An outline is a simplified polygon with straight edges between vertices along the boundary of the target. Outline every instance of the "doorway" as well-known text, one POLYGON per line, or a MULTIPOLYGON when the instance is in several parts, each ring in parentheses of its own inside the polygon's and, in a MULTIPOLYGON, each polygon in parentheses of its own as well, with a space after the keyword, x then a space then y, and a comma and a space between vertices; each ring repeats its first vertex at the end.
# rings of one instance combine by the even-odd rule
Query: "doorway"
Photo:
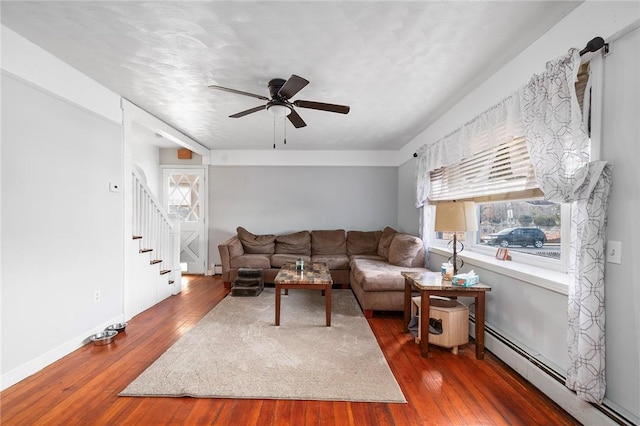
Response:
POLYGON ((180 169, 172 168, 163 170, 163 201, 168 213, 174 214, 180 218, 181 224, 180 251, 180 262, 184 272, 191 274, 205 274, 207 259, 207 186, 205 169, 198 168, 180 169))

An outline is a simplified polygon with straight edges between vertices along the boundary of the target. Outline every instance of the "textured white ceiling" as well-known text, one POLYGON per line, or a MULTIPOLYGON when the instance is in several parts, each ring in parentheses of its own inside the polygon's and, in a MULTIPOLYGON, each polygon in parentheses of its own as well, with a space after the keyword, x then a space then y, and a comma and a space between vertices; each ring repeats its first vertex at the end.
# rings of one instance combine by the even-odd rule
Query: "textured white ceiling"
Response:
POLYGON ((287 149, 314 149, 395 150, 401 148, 464 95, 516 55, 580 3, 575 1, 510 1, 316 2, 300 1, 284 2, 96 1, 92 2, 22 1, 2 1, 2 23, 89 76, 211 149, 271 149, 275 132, 281 141, 284 119, 275 120, 267 110, 236 119, 227 116, 263 104, 259 99, 208 89, 210 83, 268 96, 267 81, 298 74, 311 82, 293 98, 350 105, 352 111, 347 115, 296 108, 308 126, 298 130, 287 124, 287 149))

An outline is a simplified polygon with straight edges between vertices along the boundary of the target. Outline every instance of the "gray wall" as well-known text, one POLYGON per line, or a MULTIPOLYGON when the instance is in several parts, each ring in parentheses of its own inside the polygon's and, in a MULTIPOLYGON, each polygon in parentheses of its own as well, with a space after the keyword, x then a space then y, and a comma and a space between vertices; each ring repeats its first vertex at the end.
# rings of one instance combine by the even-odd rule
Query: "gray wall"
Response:
POLYGON ((412 158, 398 168, 398 230, 418 236, 419 234, 419 211, 415 206, 415 160, 412 158))
POLYGON ((235 234, 237 226, 241 226, 256 234, 274 233, 279 234, 293 231, 318 229, 377 230, 389 226, 395 227, 397 223, 397 202, 398 170, 394 167, 209 167, 209 249, 210 264, 219 262, 218 244, 235 234))
POLYGON ((123 306, 123 195, 109 191, 109 182, 121 185, 123 156, 122 127, 2 72, 2 87, 2 260, 1 265, 2 277, 2 378, 22 375, 11 371, 22 367, 26 372, 35 365, 76 348, 92 329, 101 329, 112 320, 122 318, 123 306), (101 291, 101 302, 94 303, 94 290, 101 291))
POLYGON ((606 341, 606 374, 607 386, 606 397, 632 412, 640 423, 640 285, 638 281, 640 274, 640 249, 638 245, 640 238, 640 223, 638 219, 640 210, 640 50, 640 29, 636 29, 612 45, 612 53, 605 57, 604 106, 602 149, 602 158, 613 163, 614 169, 608 216, 607 239, 622 242, 622 261, 620 265, 607 262, 605 272, 606 341))

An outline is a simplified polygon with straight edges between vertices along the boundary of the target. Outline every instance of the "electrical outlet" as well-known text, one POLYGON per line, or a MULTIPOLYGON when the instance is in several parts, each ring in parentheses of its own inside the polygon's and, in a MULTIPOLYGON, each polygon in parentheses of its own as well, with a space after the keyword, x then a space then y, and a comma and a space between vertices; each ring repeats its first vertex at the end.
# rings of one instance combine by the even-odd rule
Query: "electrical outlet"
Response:
POLYGON ((101 294, 100 290, 96 290, 94 293, 94 302, 96 303, 100 302, 101 298, 101 294))

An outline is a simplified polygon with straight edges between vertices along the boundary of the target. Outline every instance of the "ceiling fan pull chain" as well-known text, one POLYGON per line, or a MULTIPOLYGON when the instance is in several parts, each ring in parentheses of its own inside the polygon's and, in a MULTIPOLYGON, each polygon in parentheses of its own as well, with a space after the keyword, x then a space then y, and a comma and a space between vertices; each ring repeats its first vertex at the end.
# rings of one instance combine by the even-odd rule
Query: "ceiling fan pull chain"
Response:
POLYGON ((276 142, 275 144, 276 136, 276 120, 274 115, 273 122, 273 149, 276 149, 276 142))
POLYGON ((286 139, 286 122, 287 120, 285 116, 283 119, 284 138, 284 142, 285 146, 287 142, 286 139))

